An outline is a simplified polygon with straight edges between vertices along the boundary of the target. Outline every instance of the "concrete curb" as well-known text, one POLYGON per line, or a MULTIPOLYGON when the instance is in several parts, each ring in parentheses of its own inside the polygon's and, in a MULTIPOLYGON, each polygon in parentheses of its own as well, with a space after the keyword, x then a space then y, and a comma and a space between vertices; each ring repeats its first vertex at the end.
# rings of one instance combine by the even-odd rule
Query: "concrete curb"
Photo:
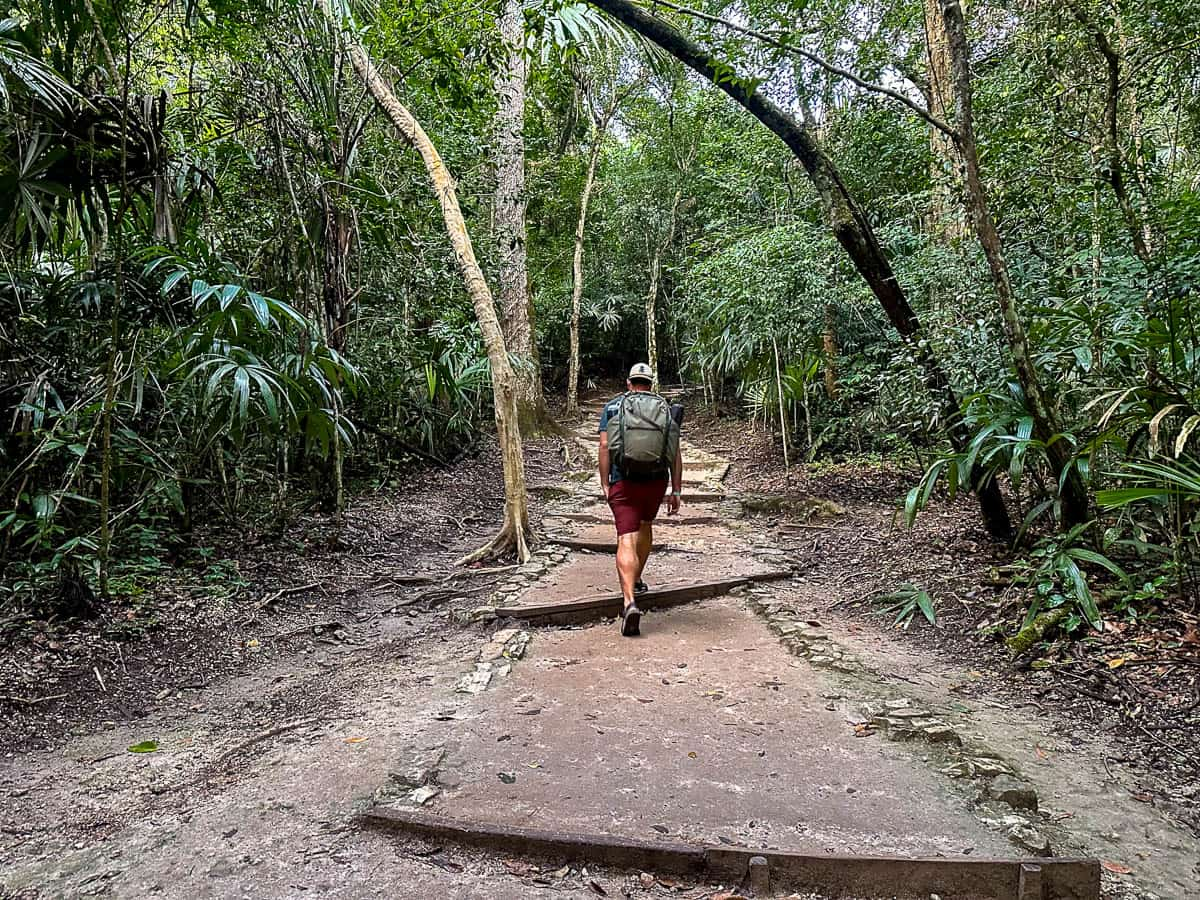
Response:
POLYGON ((604 835, 586 835, 509 826, 477 824, 419 812, 376 807, 358 817, 364 826, 459 843, 508 854, 573 860, 616 867, 715 879, 736 883, 750 878, 753 859, 759 883, 767 876, 774 890, 809 890, 837 896, 845 894, 926 900, 932 893, 963 900, 1097 900, 1100 896, 1100 865, 1098 860, 1067 859, 914 859, 833 855, 814 856, 790 852, 638 840, 604 835))

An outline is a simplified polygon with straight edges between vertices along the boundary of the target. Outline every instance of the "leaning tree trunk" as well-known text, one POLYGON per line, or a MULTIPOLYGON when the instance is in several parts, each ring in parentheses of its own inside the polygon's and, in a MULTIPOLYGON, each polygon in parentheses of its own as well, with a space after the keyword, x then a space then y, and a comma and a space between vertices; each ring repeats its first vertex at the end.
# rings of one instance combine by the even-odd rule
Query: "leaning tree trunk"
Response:
POLYGON ((661 242, 655 246, 651 252, 649 283, 646 302, 646 310, 647 361, 655 377, 655 388, 658 388, 658 359, 656 325, 657 311, 656 307, 661 271, 662 258, 670 248, 675 236, 678 209, 682 199, 682 187, 675 191, 670 210, 667 230, 661 242))
POLYGON ((1000 237, 989 209, 986 189, 983 184, 973 125, 973 110, 969 52, 960 0, 941 0, 941 8, 953 73, 958 144, 965 168, 965 197, 968 211, 979 242, 987 260, 1001 311, 1002 321, 1015 368, 1038 439, 1045 443, 1047 456, 1060 491, 1063 520, 1069 526, 1087 521, 1089 495, 1064 439, 1057 437, 1061 432, 1060 424, 1040 382, 1012 284, 1000 237))
POLYGON ((499 261, 498 297, 502 314, 502 325, 507 349, 527 363, 516 372, 520 428, 526 433, 539 429, 550 420, 543 393, 532 300, 527 269, 526 224, 527 195, 526 188, 524 126, 527 68, 524 39, 524 16, 522 0, 505 0, 499 25, 507 59, 495 78, 498 105, 496 117, 496 171, 495 214, 499 261))
MULTIPOLYGON (((452 178, 435 146, 414 116, 403 106, 355 36, 342 25, 348 55, 356 73, 403 139, 419 153, 425 165, 430 182, 441 208, 448 236, 482 333, 490 364, 496 424, 502 460, 505 489, 504 522, 493 541, 459 561, 463 564, 512 550, 523 563, 530 557, 530 528, 517 403, 516 379, 508 358, 504 338, 491 294, 476 258, 457 198, 452 178)), ((326 14, 332 16, 326 0, 321 1, 326 14)))
MULTIPOLYGON (((891 323, 913 351, 928 389, 940 406, 953 445, 960 451, 965 449, 971 437, 961 417, 958 398, 944 369, 933 355, 919 321, 895 275, 863 210, 851 195, 836 166, 809 130, 743 79, 730 77, 730 67, 677 29, 627 0, 587 0, 590 4, 605 11, 712 82, 766 126, 786 144, 804 168, 824 206, 834 234, 874 294, 891 323)), ((971 476, 986 527, 993 536, 1006 539, 1012 535, 1011 522, 996 480, 977 469, 971 476)))
POLYGON ((576 229, 573 262, 573 283, 566 413, 570 416, 579 414, 578 387, 580 364, 580 324, 584 274, 583 265, 585 229, 589 204, 594 185, 603 134, 597 126, 593 131, 593 141, 590 153, 584 188, 581 196, 579 216, 576 229))

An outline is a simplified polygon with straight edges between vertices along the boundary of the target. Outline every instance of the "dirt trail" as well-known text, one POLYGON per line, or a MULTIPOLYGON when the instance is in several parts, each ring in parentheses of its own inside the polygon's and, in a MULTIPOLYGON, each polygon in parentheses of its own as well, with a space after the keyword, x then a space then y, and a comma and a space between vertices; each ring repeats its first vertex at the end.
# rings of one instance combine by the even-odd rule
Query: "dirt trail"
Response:
MULTIPOLYGON (((1200 859, 1194 839, 1119 787, 1122 774, 1096 738, 1072 748, 1059 722, 1029 712, 957 697, 951 689, 964 672, 917 657, 884 635, 815 618, 830 598, 814 596, 813 574, 646 616, 641 639, 620 639, 614 623, 520 630, 465 599, 440 612, 388 619, 358 651, 328 660, 305 654, 207 688, 187 714, 104 728, 74 738, 56 752, 11 753, 1 761, 0 895, 218 897, 389 896, 418 884, 430 896, 481 897, 712 895, 716 885, 667 884, 624 872, 586 871, 549 861, 514 860, 360 830, 352 816, 374 802, 423 807, 443 815, 650 838, 664 833, 680 839, 825 852, 1026 855, 1046 843, 1059 855, 1091 854, 1129 866, 1132 875, 1106 874, 1112 897, 1196 898, 1200 859), (124 749, 153 735, 160 752, 138 756, 124 749)), ((654 556, 646 578, 653 585, 786 567, 788 555, 722 489, 723 459, 687 445, 688 491, 698 498, 658 532, 671 548, 654 556)), ((549 544, 497 589, 492 606, 574 597, 612 588, 612 556, 549 544)), ((555 499, 544 529, 554 537, 597 542, 611 535, 588 459, 563 484, 540 486, 555 499)), ((574 443, 579 453, 594 447, 593 403, 574 443)))

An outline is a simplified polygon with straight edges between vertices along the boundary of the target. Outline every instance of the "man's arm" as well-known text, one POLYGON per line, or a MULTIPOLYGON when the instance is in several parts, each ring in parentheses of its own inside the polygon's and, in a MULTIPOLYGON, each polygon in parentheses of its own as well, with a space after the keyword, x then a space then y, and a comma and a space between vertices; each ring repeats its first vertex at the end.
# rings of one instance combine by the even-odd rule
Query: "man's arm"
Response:
POLYGON ((599 449, 598 453, 599 465, 599 472, 601 487, 604 495, 607 499, 609 492, 610 462, 610 457, 608 447, 608 434, 604 431, 599 432, 599 449))
POLYGON ((678 512, 681 502, 680 494, 682 485, 683 462, 681 446, 676 452, 671 471, 671 494, 668 501, 668 514, 673 515, 678 512))

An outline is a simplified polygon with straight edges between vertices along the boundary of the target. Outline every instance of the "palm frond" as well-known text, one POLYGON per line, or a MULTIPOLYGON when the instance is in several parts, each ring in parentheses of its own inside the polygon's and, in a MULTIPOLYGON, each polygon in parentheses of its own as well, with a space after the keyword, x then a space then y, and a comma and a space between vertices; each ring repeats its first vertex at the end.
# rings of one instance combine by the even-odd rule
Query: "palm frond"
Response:
POLYGON ((0 108, 11 108, 13 98, 7 79, 12 78, 27 92, 52 111, 62 114, 68 113, 72 107, 86 102, 82 95, 55 70, 32 54, 17 38, 10 36, 19 30, 20 25, 14 18, 0 19, 0 69, 3 73, 0 77, 0 108))

